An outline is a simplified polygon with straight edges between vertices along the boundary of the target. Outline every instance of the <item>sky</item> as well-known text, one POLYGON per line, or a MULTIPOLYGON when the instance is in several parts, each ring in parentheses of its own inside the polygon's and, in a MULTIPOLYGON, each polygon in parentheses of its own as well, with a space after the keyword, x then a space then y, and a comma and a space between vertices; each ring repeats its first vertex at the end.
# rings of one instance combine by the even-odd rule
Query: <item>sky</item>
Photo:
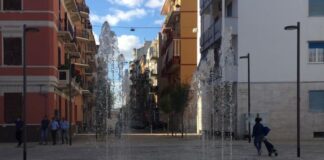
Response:
POLYGON ((102 24, 107 20, 111 26, 113 31, 117 34, 118 38, 118 45, 120 50, 125 56, 127 61, 132 60, 133 57, 131 56, 133 48, 138 48, 143 45, 145 40, 152 40, 156 38, 164 19, 161 15, 161 8, 165 0, 86 0, 87 5, 90 7, 90 19, 92 23, 93 27, 93 31, 98 44, 98 36, 100 35, 101 29, 102 24), (119 28, 122 27, 135 27, 135 32, 130 31, 130 28, 119 28), (155 28, 136 28, 137 27, 157 27, 155 28))

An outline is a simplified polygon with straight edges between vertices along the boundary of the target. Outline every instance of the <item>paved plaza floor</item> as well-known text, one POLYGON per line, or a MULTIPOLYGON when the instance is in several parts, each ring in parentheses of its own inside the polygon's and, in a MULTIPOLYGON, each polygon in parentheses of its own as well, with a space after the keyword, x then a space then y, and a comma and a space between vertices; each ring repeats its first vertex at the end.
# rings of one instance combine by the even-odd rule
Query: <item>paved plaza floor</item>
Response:
MULTIPOLYGON (((74 142, 72 146, 66 145, 40 145, 36 143, 28 143, 28 160, 223 160, 221 159, 227 160, 231 159, 236 160, 297 160, 296 155, 296 146, 294 142, 273 142, 278 150, 280 156, 276 157, 268 157, 265 147, 263 145, 263 155, 258 157, 252 144, 250 144, 245 141, 234 141, 231 148, 229 141, 224 141, 223 148, 220 140, 203 140, 197 136, 188 136, 183 139, 179 137, 174 137, 162 135, 137 134, 139 135, 123 135, 121 139, 118 139, 113 137, 103 138, 97 141, 93 135, 80 135, 74 138, 74 142)), ((302 160, 324 160, 324 140, 319 140, 313 141, 302 142, 302 160)), ((16 148, 14 143, 0 143, 0 160, 18 160, 22 159, 22 148, 16 148)))

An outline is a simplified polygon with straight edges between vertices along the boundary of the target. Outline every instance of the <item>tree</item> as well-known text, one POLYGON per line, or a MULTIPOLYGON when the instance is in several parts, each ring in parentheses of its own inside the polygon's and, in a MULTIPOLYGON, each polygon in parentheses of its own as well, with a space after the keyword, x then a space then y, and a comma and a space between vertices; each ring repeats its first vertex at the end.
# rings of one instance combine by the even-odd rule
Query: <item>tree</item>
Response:
POLYGON ((187 106, 189 94, 189 89, 190 89, 189 85, 185 84, 181 84, 181 85, 175 87, 170 94, 172 103, 174 105, 173 109, 176 114, 180 114, 181 118, 181 131, 182 137, 183 139, 184 131, 184 113, 185 109, 187 106))
POLYGON ((190 89, 189 85, 183 84, 182 84, 175 87, 171 87, 167 88, 162 92, 160 102, 160 109, 165 113, 168 115, 168 128, 170 125, 170 117, 172 120, 171 119, 172 131, 172 136, 174 131, 175 126, 174 117, 175 113, 181 117, 181 130, 182 136, 183 138, 184 130, 184 113, 188 103, 189 95, 189 89, 190 89))
POLYGON ((167 131, 169 134, 170 118, 170 113, 172 112, 172 108, 170 95, 165 95, 161 97, 160 102, 160 108, 164 113, 168 115, 168 123, 167 127, 168 125, 167 131))

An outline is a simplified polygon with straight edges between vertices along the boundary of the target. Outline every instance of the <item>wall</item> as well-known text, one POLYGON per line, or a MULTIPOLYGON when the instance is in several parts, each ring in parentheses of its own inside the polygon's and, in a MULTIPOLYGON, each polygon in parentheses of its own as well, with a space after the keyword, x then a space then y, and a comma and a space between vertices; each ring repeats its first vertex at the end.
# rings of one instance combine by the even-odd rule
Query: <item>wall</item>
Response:
MULTIPOLYGON (((296 128, 297 123, 296 118, 296 83, 251 83, 251 116, 259 113, 263 115, 264 123, 272 129, 269 136, 272 139, 279 139, 292 140, 296 139, 296 128)), ((310 90, 319 90, 320 88, 324 89, 324 83, 318 82, 320 83, 302 83, 301 88, 301 139, 313 139, 313 132, 324 132, 324 126, 322 125, 324 122, 324 112, 314 112, 310 111, 309 106, 309 94, 308 96, 310 90)), ((245 124, 244 114, 246 114, 248 109, 247 102, 247 83, 240 83, 238 89, 238 101, 241 103, 238 103, 238 130, 240 138, 244 133, 245 127, 247 128, 245 124)), ((252 118, 252 122, 254 121, 252 118)))
MULTIPOLYGON (((308 0, 287 0, 283 1, 275 0, 246 0, 244 1, 238 1, 238 27, 238 43, 239 57, 248 53, 251 53, 251 81, 256 82, 296 82, 296 31, 285 31, 284 27, 288 25, 295 25, 297 21, 301 21, 301 81, 324 81, 324 74, 320 74, 324 68, 324 64, 308 64, 308 41, 313 40, 324 40, 324 34, 318 34, 323 33, 324 17, 308 17, 308 0)), ((239 82, 246 82, 247 78, 246 61, 239 61, 239 82)))

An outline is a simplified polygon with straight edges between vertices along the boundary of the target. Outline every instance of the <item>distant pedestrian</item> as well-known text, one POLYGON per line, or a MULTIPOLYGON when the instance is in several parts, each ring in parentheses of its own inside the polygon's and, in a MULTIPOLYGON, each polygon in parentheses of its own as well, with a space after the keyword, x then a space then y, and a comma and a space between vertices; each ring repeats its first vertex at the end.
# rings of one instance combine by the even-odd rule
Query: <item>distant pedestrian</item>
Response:
POLYGON ((255 120, 255 124, 253 128, 253 132, 252 136, 254 139, 254 144, 257 150, 259 156, 261 156, 261 148, 264 137, 264 127, 261 123, 262 119, 258 117, 255 120))
POLYGON ((118 120, 115 125, 115 137, 120 138, 121 138, 122 126, 122 122, 121 124, 120 120, 118 120))
POLYGON ((50 122, 47 116, 45 115, 41 122, 41 140, 40 144, 47 144, 48 134, 48 129, 50 122))
POLYGON ((56 140, 57 132, 59 128, 59 124, 57 120, 54 118, 52 118, 51 125, 51 133, 52 137, 53 145, 56 145, 56 140))
POLYGON ((20 147, 22 143, 22 137, 24 125, 24 123, 21 119, 21 117, 18 117, 16 121, 15 120, 16 130, 16 139, 18 142, 18 143, 17 147, 20 147))
POLYGON ((67 134, 68 135, 67 133, 69 128, 69 124, 67 120, 64 118, 63 117, 60 123, 61 129, 61 134, 62 144, 66 143, 67 145, 68 143, 68 138, 67 134))

